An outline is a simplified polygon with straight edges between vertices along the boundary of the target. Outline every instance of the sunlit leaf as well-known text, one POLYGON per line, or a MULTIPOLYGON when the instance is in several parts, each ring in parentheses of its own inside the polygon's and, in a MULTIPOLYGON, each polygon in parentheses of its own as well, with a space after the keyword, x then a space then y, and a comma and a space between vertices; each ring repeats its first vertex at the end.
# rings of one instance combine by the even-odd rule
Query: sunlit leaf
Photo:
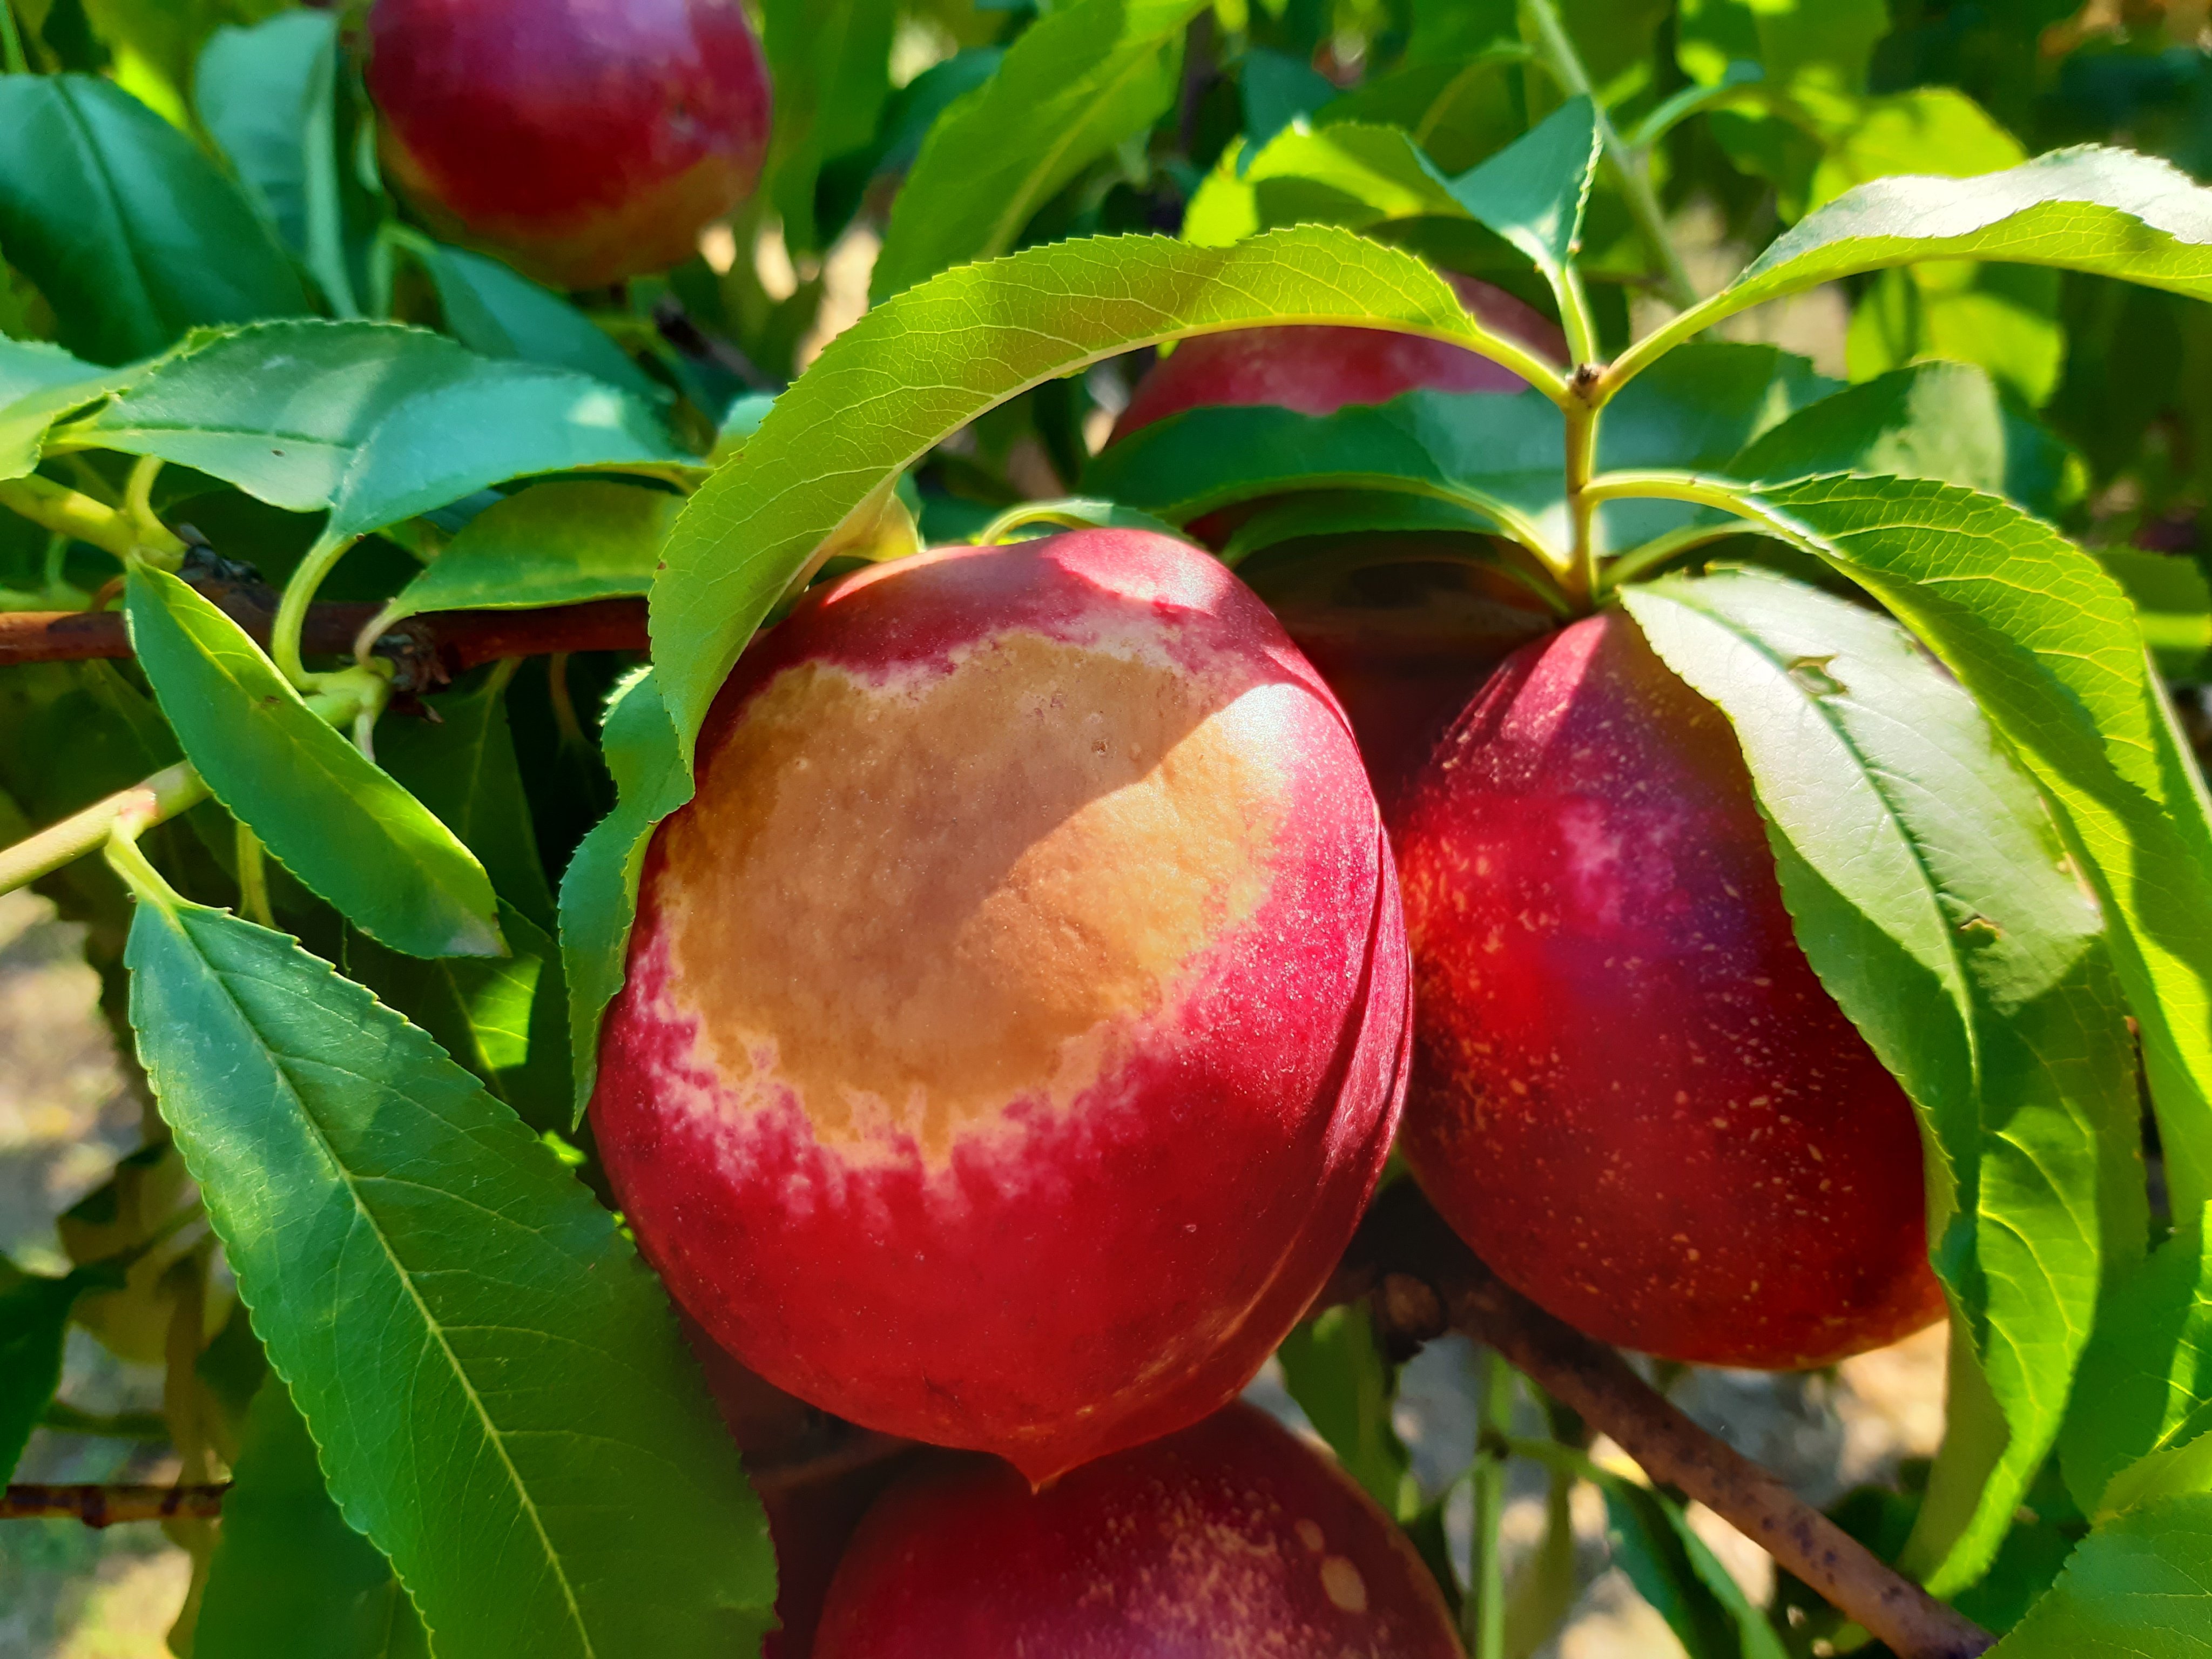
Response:
POLYGON ((155 1094, 198 1182, 267 1354, 316 1439, 331 1491, 346 1519, 392 1559, 442 1659, 532 1656, 727 1659, 764 1628, 775 1584, 764 1524, 659 1287, 602 1208, 542 1143, 422 1035, 284 937, 199 906, 145 900, 131 930, 132 1022, 155 1094))

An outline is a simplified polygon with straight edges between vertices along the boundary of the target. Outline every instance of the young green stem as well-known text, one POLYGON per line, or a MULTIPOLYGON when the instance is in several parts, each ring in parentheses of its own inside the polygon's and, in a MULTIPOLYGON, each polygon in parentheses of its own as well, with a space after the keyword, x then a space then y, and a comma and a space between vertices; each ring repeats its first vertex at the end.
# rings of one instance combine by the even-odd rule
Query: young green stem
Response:
POLYGON ((1568 92, 1591 97, 1601 145, 1616 173, 1629 211, 1659 266, 1662 289, 1669 301, 1682 309, 1696 303, 1696 290, 1674 247, 1643 157, 1625 143, 1599 101, 1587 72, 1553 0, 1520 0, 1526 15, 1534 27, 1540 55, 1554 79, 1568 92))
POLYGON ((1468 1590, 1463 1607, 1463 1634, 1471 1659, 1504 1659, 1505 1599, 1501 1540, 1507 1462, 1497 1445, 1510 1431, 1516 1376, 1509 1364, 1494 1349, 1484 1347, 1476 1360, 1482 1371, 1477 1464, 1473 1480, 1474 1507, 1468 1590))
POLYGON ((88 495, 35 475, 0 482, 0 504, 55 533, 98 547, 124 560, 149 555, 167 568, 183 560, 186 546, 148 511, 143 518, 129 506, 120 509, 105 505, 88 495))
POLYGON ((242 821, 236 825, 236 854, 240 893, 239 915, 263 927, 271 928, 276 927, 267 885, 266 859, 261 842, 242 821))
MULTIPOLYGON (((1599 588, 1599 561, 1595 520, 1595 501, 1589 494, 1596 453, 1601 410, 1578 395, 1565 409, 1565 485, 1572 533, 1571 563, 1565 576, 1565 584, 1579 609, 1586 611, 1594 604, 1599 588)), ((1596 384, 1597 371, 1589 365, 1577 370, 1571 384, 1578 393, 1596 384)))
POLYGON ((27 74, 29 68, 20 29, 9 0, 0 0, 0 64, 4 64, 5 72, 11 74, 27 74))
POLYGON ((347 537, 319 541, 310 549, 285 584, 270 630, 270 659, 296 685, 305 688, 313 682, 301 657, 301 638, 307 611, 322 581, 359 538, 347 537))
POLYGON ((119 823, 128 822, 143 830, 187 810, 208 797, 209 788, 189 763, 181 762, 101 800, 10 847, 0 849, 0 893, 12 890, 52 872, 102 847, 119 823))

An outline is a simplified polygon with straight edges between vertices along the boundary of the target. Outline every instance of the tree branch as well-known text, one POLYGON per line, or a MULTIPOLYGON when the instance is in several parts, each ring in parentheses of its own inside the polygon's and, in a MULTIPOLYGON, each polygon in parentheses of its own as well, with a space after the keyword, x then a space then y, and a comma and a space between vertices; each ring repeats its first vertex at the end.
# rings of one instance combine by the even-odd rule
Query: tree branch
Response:
POLYGON ((1904 1659, 1970 1659, 1993 1646, 1995 1638, 1888 1566, 1785 1486, 1778 1478, 1700 1427, 1638 1376, 1620 1353, 1550 1316, 1503 1283, 1451 1232, 1411 1183, 1401 1183, 1379 1199, 1316 1306, 1372 1296, 1384 1338, 1418 1345, 1454 1328, 1489 1346, 1620 1446, 1658 1483, 1673 1486, 1705 1504, 1904 1659))
POLYGON ((95 1528, 127 1522, 217 1517, 228 1483, 167 1486, 147 1485, 9 1485, 0 1498, 0 1518, 74 1517, 95 1528))
MULTIPOLYGON (((376 652, 396 664, 395 689, 416 693, 434 690, 476 665, 505 657, 592 650, 646 650, 646 602, 641 599, 614 599, 550 608, 429 613, 403 620, 380 638, 376 652)), ((125 617, 117 611, 0 612, 0 666, 33 662, 128 658, 132 654, 125 617)), ((311 607, 301 639, 304 654, 349 657, 356 634, 381 608, 374 604, 319 604, 311 607)), ((275 604, 259 602, 269 591, 254 585, 203 581, 198 588, 265 647, 275 604)))

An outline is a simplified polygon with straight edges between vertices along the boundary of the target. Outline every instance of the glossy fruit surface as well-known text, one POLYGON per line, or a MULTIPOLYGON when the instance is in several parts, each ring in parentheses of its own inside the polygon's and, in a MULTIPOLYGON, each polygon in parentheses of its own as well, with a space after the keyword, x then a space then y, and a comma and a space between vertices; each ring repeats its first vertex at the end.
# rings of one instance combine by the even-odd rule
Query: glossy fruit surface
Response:
POLYGON ((739 0, 376 0, 368 20, 366 83, 376 105, 384 171, 436 231, 503 255, 530 275, 560 289, 596 287, 676 264, 694 253, 699 232, 744 198, 757 179, 769 133, 771 94, 763 57, 739 0))
POLYGON ((1503 1277, 1554 1313, 1603 1340, 1677 1360, 1774 1369, 1814 1366, 1898 1339, 1941 1315, 1942 1296, 1925 1255, 1921 1145, 1910 1103, 1814 975, 1795 939, 1747 775, 1726 720, 1666 669, 1626 615, 1606 611, 1516 652, 1448 733, 1413 787, 1395 828, 1420 1010, 1404 1148, 1423 1186, 1447 1219, 1503 1277))
POLYGON ((1169 537, 1092 530, 1004 548, 946 550, 872 568, 815 594, 744 656, 702 734, 698 797, 657 832, 645 872, 626 984, 605 1026, 593 1121, 599 1149, 641 1244, 683 1304, 743 1362, 790 1393, 866 1426, 1006 1455, 1035 1480, 1190 1423, 1235 1395, 1332 1269, 1382 1165, 1402 1094, 1408 987, 1395 883, 1376 808, 1341 711, 1261 603, 1210 557, 1169 537))
MULTIPOLYGON (((1171 415, 1198 407, 1274 404, 1318 416, 1349 405, 1380 404, 1418 388, 1462 392, 1517 391, 1525 384, 1519 376, 1486 358, 1442 342, 1377 330, 1331 325, 1294 325, 1234 331, 1185 340, 1152 368, 1137 386, 1112 434, 1117 440, 1171 415)), ((1447 273, 1446 279, 1478 319, 1548 357, 1565 358, 1565 343, 1557 327, 1522 301, 1488 284, 1447 273)))
POLYGON ((982 1458, 939 1456, 900 1481, 865 1518, 831 1585, 816 1650, 817 1659, 1171 1659, 1266 1655, 1266 1659, 1459 1659, 1446 1607, 1412 1546, 1334 1462, 1250 1407, 1238 1404, 1179 1434, 1080 1468, 1036 1494, 1011 1469, 982 1458))

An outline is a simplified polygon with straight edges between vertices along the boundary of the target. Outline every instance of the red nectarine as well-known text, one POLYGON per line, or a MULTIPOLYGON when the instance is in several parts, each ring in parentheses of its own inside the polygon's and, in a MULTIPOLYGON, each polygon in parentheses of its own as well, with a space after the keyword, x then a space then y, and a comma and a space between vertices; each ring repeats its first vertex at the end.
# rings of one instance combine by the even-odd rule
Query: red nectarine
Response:
POLYGON ((483 246, 556 288, 591 288, 671 266, 693 254, 700 230, 738 204, 756 182, 770 131, 770 87, 761 51, 739 0, 376 0, 368 21, 366 82, 377 109, 385 171, 439 234, 483 246))
POLYGON ((1211 557, 1169 537, 1102 529, 1000 548, 953 548, 872 568, 814 593, 741 659, 701 736, 697 798, 657 832, 645 868, 625 986, 605 1021, 592 1120, 608 1171, 641 1246, 684 1305, 748 1366, 808 1401, 872 1428, 1004 1455, 1035 1480, 1191 1423, 1233 1396, 1289 1328, 1333 1267, 1381 1170, 1402 1096, 1408 995, 1401 908, 1378 815, 1340 708, 1258 600, 1211 557))
POLYGON ((1926 1256, 1921 1145, 1911 1104, 1817 979, 1796 940, 1744 764, 1726 720, 1665 668, 1627 616, 1606 611, 1518 650, 1455 724, 1411 788, 1396 827, 1419 1012, 1405 1146, 1415 1174, 1441 1212, 1499 1274, 1559 1316, 1604 1340, 1678 1360, 1773 1369, 1810 1367, 1896 1340, 1939 1316, 1943 1302, 1926 1256))
POLYGON ((1238 1404, 1181 1433, 1080 1468, 1036 1494, 1011 1469, 984 1458, 938 1455, 903 1479, 868 1512, 832 1581, 816 1647, 817 1659, 1194 1659, 1199 1656, 1265 1655, 1269 1659, 1458 1659, 1461 1650, 1437 1588, 1408 1541, 1334 1463, 1249 1406, 1238 1404))
MULTIPOLYGON (((1198 407, 1275 404, 1318 416, 1349 405, 1381 404, 1413 390, 1510 392, 1526 385, 1518 375, 1486 358, 1443 342, 1377 330, 1338 325, 1293 325, 1224 332, 1184 340, 1146 373, 1115 425, 1115 441, 1170 416, 1198 407)), ((1565 359, 1565 340, 1556 325, 1522 301, 1493 286, 1451 273, 1443 273, 1469 312, 1486 325, 1547 356, 1565 359)))

